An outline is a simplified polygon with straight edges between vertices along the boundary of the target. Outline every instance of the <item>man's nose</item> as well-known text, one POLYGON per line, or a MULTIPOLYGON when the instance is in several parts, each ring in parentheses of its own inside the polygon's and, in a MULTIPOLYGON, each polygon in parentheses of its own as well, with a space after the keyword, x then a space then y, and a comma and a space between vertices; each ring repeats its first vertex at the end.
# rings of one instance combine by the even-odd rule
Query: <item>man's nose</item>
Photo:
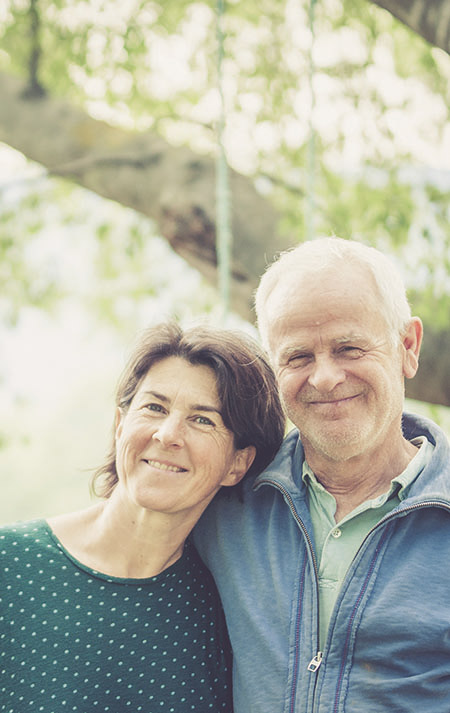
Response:
POLYGON ((340 364, 330 355, 317 355, 311 367, 311 371, 308 381, 318 391, 322 393, 329 393, 339 384, 345 380, 345 374, 340 364))
POLYGON ((182 446, 184 443, 184 423, 181 417, 175 414, 167 414, 159 423, 153 434, 153 438, 161 443, 164 447, 177 446, 182 446))

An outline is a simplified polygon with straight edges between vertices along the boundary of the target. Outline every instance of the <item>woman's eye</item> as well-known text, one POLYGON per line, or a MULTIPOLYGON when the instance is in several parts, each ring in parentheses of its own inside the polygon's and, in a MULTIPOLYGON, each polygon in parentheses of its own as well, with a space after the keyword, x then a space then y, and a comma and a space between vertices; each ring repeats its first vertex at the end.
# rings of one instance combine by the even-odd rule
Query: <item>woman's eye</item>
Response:
POLYGON ((146 409, 150 411, 159 413, 163 413, 165 409, 164 408, 161 404, 155 403, 151 403, 146 405, 146 409))
POLYGON ((198 415, 194 419, 194 421, 199 424, 202 425, 215 426, 215 424, 212 420, 207 417, 198 415))

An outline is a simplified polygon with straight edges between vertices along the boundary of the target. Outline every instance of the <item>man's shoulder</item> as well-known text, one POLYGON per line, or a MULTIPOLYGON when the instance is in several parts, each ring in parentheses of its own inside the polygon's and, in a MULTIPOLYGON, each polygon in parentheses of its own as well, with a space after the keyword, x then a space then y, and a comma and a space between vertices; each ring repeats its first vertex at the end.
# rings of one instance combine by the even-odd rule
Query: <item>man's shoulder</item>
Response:
POLYGON ((411 497, 419 502, 425 499, 442 501, 450 506, 450 445, 446 434, 434 421, 421 415, 405 412, 402 421, 403 435, 409 440, 420 437, 424 437, 432 444, 433 450, 431 457, 421 472, 419 477, 415 480, 410 489, 408 503, 411 503, 411 497))
POLYGON ((431 418, 415 413, 407 411, 404 411, 402 415, 402 427, 404 436, 409 440, 421 436, 426 436, 435 446, 437 440, 446 439, 446 436, 444 432, 431 418))
POLYGON ((253 507, 261 508, 264 500, 269 500, 273 497, 278 497, 280 489, 290 493, 302 486, 301 478, 296 478, 296 473, 301 472, 303 460, 303 450, 297 429, 293 429, 285 437, 282 444, 271 463, 257 476, 245 478, 239 488, 223 488, 219 494, 207 508, 207 514, 230 511, 236 512, 253 507))
POLYGON ((298 430, 294 427, 285 437, 277 453, 272 461, 261 474, 257 476, 252 485, 253 490, 257 490, 260 485, 269 481, 289 489, 294 485, 293 473, 301 472, 304 458, 304 453, 298 430))
POLYGON ((240 569, 247 567, 250 560, 254 559, 255 552, 263 550, 268 552, 278 540, 278 536, 292 528, 296 533, 299 525, 289 514, 294 502, 297 510, 303 513, 306 507, 305 490, 301 475, 301 466, 298 472, 295 465, 298 455, 299 439, 297 430, 288 434, 271 464, 258 477, 245 479, 241 491, 223 488, 208 506, 193 530, 193 540, 203 560, 217 577, 218 562, 240 562, 240 569))

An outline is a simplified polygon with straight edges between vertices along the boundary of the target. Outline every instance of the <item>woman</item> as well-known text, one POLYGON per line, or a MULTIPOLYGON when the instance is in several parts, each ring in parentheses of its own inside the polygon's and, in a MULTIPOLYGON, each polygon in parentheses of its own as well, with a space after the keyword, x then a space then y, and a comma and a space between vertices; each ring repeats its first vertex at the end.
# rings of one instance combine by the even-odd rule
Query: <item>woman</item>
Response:
POLYGON ((236 487, 246 473, 255 475, 269 463, 282 441, 284 420, 272 372, 257 345, 243 335, 198 327, 184 332, 175 324, 164 324, 145 331, 118 385, 113 441, 107 460, 94 476, 94 488, 104 499, 86 510, 0 529, 0 710, 10 713, 45 712, 173 713, 231 711, 230 650, 223 615, 214 583, 187 537, 204 509, 221 488, 236 487))

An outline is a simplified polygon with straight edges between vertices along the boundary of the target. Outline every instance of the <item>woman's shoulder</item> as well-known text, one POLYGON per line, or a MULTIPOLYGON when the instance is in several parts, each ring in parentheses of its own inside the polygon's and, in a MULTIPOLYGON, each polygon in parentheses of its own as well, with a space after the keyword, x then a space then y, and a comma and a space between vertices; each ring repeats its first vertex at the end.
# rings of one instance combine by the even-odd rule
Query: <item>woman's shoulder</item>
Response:
POLYGON ((48 528, 45 519, 35 519, 37 520, 22 521, 0 526, 0 551, 1 567, 4 569, 8 562, 19 564, 22 561, 24 553, 33 552, 44 547, 49 537, 48 528))
POLYGON ((30 520, 13 522, 14 523, 0 525, 0 542, 5 541, 9 542, 16 541, 23 541, 29 538, 33 539, 46 532, 47 530, 47 526, 46 521, 42 518, 30 520))

